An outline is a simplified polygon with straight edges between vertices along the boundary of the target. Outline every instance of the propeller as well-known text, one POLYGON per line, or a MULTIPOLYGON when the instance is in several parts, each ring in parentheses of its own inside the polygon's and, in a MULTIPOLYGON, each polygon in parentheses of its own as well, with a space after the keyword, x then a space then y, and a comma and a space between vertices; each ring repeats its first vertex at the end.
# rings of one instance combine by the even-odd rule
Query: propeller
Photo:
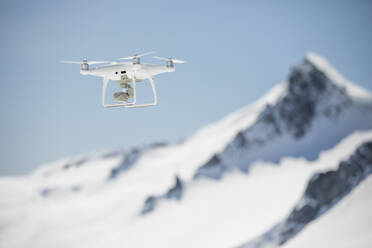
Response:
POLYGON ((77 64, 86 64, 91 65, 96 64, 111 63, 110 61, 87 61, 85 58, 84 60, 80 62, 78 61, 59 61, 62 63, 77 64))
POLYGON ((141 54, 135 54, 132 56, 125 57, 121 58, 118 59, 122 60, 129 60, 133 59, 132 60, 148 55, 155 53, 155 51, 151 51, 153 52, 149 52, 141 54))
POLYGON ((180 60, 173 58, 167 58, 155 56, 153 56, 153 58, 166 61, 172 61, 174 63, 186 63, 186 61, 180 60))
POLYGON ((62 63, 76 64, 80 64, 81 66, 81 70, 85 70, 83 71, 89 70, 89 65, 97 64, 112 63, 109 61, 87 61, 87 60, 85 57, 81 62, 77 61, 59 61, 62 63))

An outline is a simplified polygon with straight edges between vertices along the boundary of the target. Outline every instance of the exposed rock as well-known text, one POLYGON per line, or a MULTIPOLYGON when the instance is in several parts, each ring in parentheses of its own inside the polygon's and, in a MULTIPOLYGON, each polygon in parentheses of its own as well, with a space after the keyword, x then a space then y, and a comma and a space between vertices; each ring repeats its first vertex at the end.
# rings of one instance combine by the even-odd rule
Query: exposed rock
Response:
MULTIPOLYGON (((244 137, 244 132, 240 131, 236 136, 234 140, 235 140, 237 147, 241 148, 244 147, 248 146, 249 143, 248 142, 245 136, 244 137)), ((213 158, 216 156, 212 157, 213 158)))
POLYGON ((194 179, 195 179, 202 175, 207 174, 209 178, 219 179, 225 169, 225 167, 221 161, 221 160, 218 155, 214 155, 207 163, 200 167, 194 175, 194 179))
POLYGON ((165 198, 170 199, 175 199, 180 200, 182 198, 183 190, 183 185, 179 177, 177 175, 176 177, 176 181, 174 186, 168 190, 168 191, 165 196, 165 198))
POLYGON ((114 158, 119 156, 123 154, 125 154, 125 150, 114 150, 116 151, 111 151, 107 152, 102 155, 102 158, 107 159, 114 158))
POLYGON ((74 186, 66 187, 46 187, 40 190, 40 195, 44 197, 49 197, 53 195, 57 195, 63 193, 71 192, 76 193, 82 190, 82 186, 80 185, 72 185, 74 186))
POLYGON ((348 182, 349 178, 344 178, 339 176, 339 171, 329 171, 324 173, 316 174, 308 184, 307 188, 305 192, 305 196, 309 198, 317 201, 318 205, 322 205, 321 206, 330 204, 335 198, 340 197, 345 190, 350 186, 348 182))
POLYGON ((90 159, 86 158, 81 158, 79 159, 74 161, 70 161, 66 163, 63 167, 64 171, 65 170, 69 169, 73 167, 78 167, 82 165, 88 161, 90 159))
POLYGON ((183 195, 184 187, 182 180, 176 175, 175 178, 175 183, 165 194, 159 195, 158 196, 154 195, 147 197, 144 203, 144 205, 141 211, 141 214, 146 214, 154 210, 159 202, 163 200, 167 200, 172 199, 177 200, 181 200, 183 195))
POLYGON ((112 169, 109 176, 109 179, 113 179, 117 177, 120 173, 129 169, 138 159, 141 156, 142 152, 142 151, 136 148, 134 148, 125 154, 123 156, 122 162, 117 166, 112 169))
MULTIPOLYGON (((127 170, 133 166, 144 153, 152 149, 155 149, 163 147, 167 145, 167 143, 163 142, 158 142, 152 144, 141 147, 136 147, 131 149, 131 150, 124 152, 122 151, 118 154, 123 153, 123 157, 121 163, 120 163, 112 169, 108 178, 108 179, 112 179, 116 178, 119 174, 127 170)), ((109 154, 105 157, 109 157, 113 154, 109 154)))
POLYGON ((157 198, 156 196, 150 196, 146 198, 143 208, 141 212, 142 214, 146 214, 154 210, 155 207, 158 199, 157 198))

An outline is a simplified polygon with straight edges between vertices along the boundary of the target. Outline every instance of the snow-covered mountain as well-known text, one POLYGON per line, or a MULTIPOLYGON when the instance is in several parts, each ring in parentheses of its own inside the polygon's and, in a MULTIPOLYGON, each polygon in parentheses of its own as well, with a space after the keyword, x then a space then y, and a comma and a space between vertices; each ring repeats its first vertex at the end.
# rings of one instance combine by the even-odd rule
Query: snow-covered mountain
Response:
MULTIPOLYGON (((372 107, 371 95, 341 77, 325 60, 314 54, 310 53, 302 62, 294 66, 288 81, 280 85, 280 90, 275 89, 268 94, 275 97, 265 97, 253 108, 257 108, 255 119, 248 125, 237 132, 223 150, 217 152, 205 163, 196 170, 193 178, 208 177, 218 179, 226 172, 237 168, 243 172, 248 172, 253 161, 262 160, 277 163, 284 157, 303 157, 309 160, 315 160, 322 151, 332 148, 344 138, 356 130, 366 130, 372 128, 372 117, 371 113, 372 107)), ((144 209, 144 213, 152 210, 158 200, 169 199, 167 195, 151 196, 147 199, 144 209)))
POLYGON ((249 170, 251 162, 260 159, 277 163, 284 156, 297 157, 304 157, 309 160, 315 160, 321 151, 333 147, 343 138, 355 130, 371 128, 371 96, 345 80, 325 61, 315 54, 309 54, 304 60, 293 68, 288 80, 282 87, 284 87, 280 95, 276 98, 275 102, 267 103, 253 123, 240 131, 235 137, 233 141, 226 146, 223 152, 217 153, 196 172, 195 177, 204 176, 219 178, 226 171, 235 167, 245 171, 249 170), (354 120, 364 120, 364 121, 357 122, 354 120))
POLYGON ((160 143, 124 150, 99 152, 71 158, 66 158, 43 166, 31 174, 23 177, 0 177, 0 247, 7 247, 216 247, 231 247, 243 244, 249 247, 289 245, 292 237, 301 237, 303 228, 312 225, 312 221, 323 217, 322 213, 332 213, 334 206, 348 199, 348 194, 369 174, 368 170, 359 173, 354 167, 366 162, 365 168, 369 168, 371 160, 362 160, 371 153, 369 143, 372 139, 372 94, 343 78, 326 60, 310 52, 304 60, 293 67, 288 80, 278 85, 256 102, 233 113, 215 123, 203 128, 181 143, 160 143), (335 190, 332 185, 341 185, 335 190))

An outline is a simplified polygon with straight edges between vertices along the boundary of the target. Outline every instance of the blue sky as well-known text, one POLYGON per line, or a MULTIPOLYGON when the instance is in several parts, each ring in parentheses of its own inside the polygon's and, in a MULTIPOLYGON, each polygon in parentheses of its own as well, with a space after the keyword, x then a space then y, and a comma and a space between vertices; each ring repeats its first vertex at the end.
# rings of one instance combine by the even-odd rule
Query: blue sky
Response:
MULTIPOLYGON (((324 56, 349 79, 372 91, 372 28, 372 1, 252 1, 0 1, 0 75, 1 118, 0 131, 0 175, 27 173, 43 163, 67 156, 106 149, 126 148, 141 144, 159 141, 176 141, 188 136, 202 126, 217 120, 229 113, 256 100, 273 86, 285 79, 292 65, 303 58, 308 50, 324 56), (153 50, 160 56, 170 56, 187 60, 188 64, 178 65, 176 72, 161 75, 155 78, 159 96, 159 105, 153 108, 141 109, 104 109, 101 105, 101 78, 79 75, 79 66, 57 63, 61 60, 79 60, 86 56, 92 60, 109 60, 153 50)), ((151 99, 149 85, 144 85, 139 92, 144 101, 151 99)), ((143 61, 161 63, 147 56, 143 61)))

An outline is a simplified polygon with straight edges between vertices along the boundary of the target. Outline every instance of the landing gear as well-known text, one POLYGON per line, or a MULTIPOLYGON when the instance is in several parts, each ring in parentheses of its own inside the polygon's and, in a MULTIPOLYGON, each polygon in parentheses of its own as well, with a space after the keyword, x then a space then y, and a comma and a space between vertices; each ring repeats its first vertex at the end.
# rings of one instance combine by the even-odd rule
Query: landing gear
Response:
POLYGON ((145 107, 157 105, 157 95, 153 78, 152 77, 146 78, 149 80, 153 93, 153 97, 154 99, 152 103, 140 104, 136 104, 136 84, 137 80, 135 76, 135 74, 132 79, 120 80, 119 82, 122 89, 122 90, 123 91, 114 93, 113 97, 115 101, 119 102, 121 103, 113 104, 106 104, 105 101, 106 90, 109 79, 104 77, 103 81, 102 96, 102 103, 104 107, 114 107, 123 106, 127 108, 145 107))

